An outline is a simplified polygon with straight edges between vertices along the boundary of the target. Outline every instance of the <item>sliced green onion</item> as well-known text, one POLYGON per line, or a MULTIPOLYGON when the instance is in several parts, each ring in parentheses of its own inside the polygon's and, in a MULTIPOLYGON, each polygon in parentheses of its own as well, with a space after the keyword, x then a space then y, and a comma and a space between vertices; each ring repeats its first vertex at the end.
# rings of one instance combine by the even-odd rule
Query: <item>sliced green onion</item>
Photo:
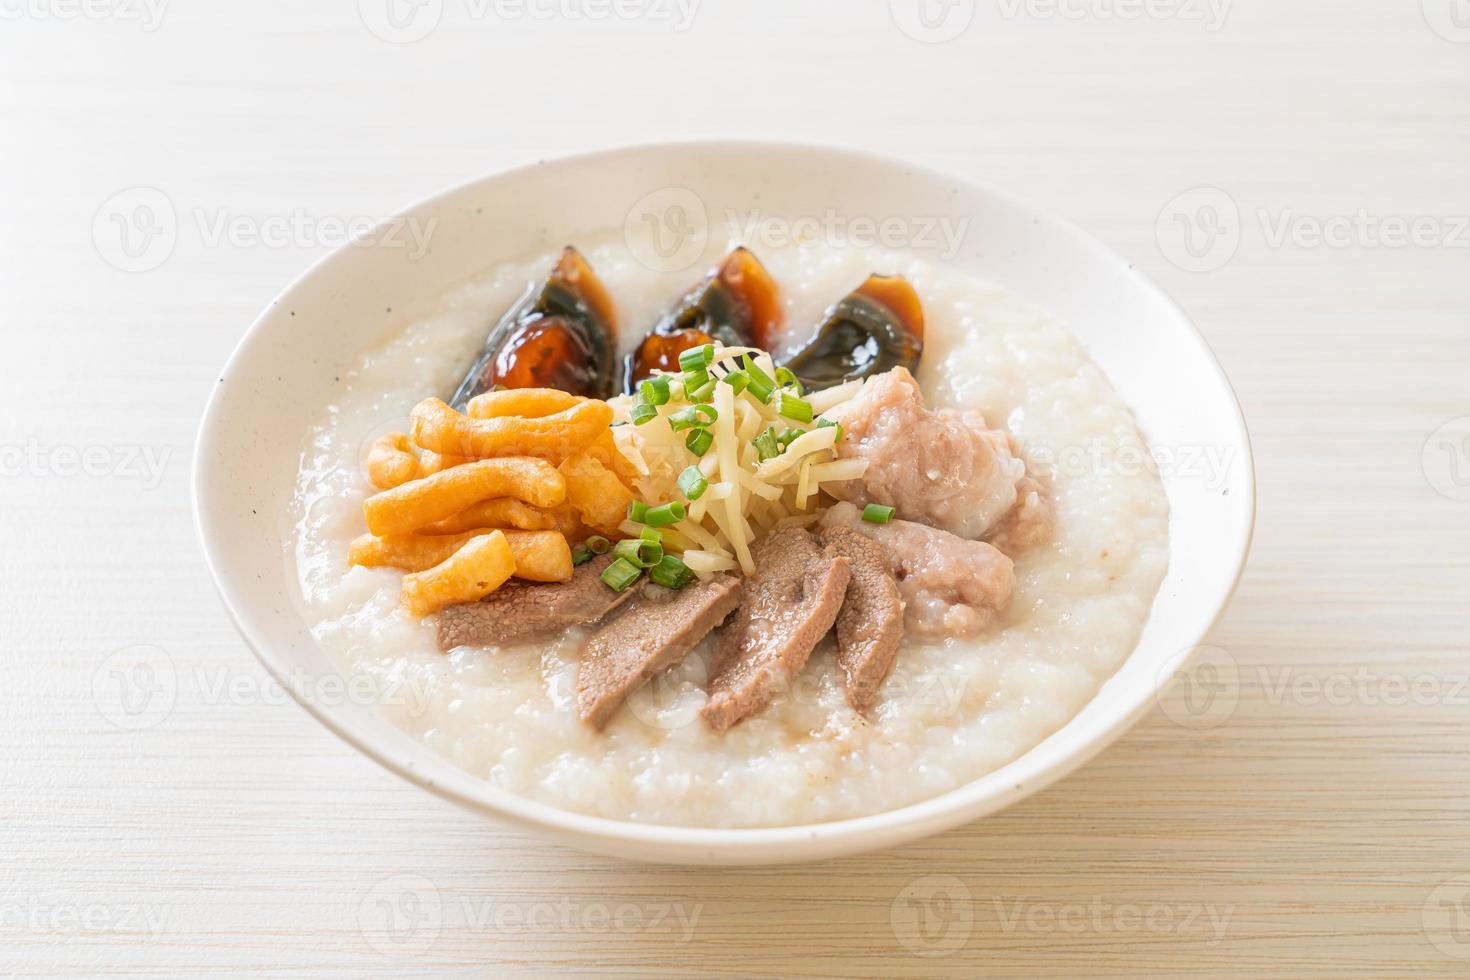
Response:
POLYGON ((780 396, 779 414, 799 422, 810 423, 813 419, 813 409, 811 404, 797 396, 783 391, 780 396))
POLYGON ((579 546, 572 551, 572 562, 574 566, 579 566, 585 564, 594 558, 593 552, 588 548, 584 546, 579 546))
POLYGON ((714 440, 713 434, 709 432, 707 428, 700 428, 691 432, 686 439, 686 446, 690 452, 697 456, 703 457, 710 449, 714 440))
POLYGON ((763 461, 780 455, 781 449, 774 429, 768 426, 752 441, 757 451, 759 460, 763 461))
POLYGON ((670 398, 670 379, 668 375, 658 375, 641 382, 638 388, 639 399, 643 402, 654 406, 666 404, 670 398))
POLYGON ((789 369, 785 367, 777 367, 775 377, 778 386, 791 388, 798 397, 804 393, 804 389, 800 381, 794 373, 789 369))
POLYGON ((672 555, 666 555, 649 572, 650 580, 656 584, 674 590, 681 589, 692 581, 694 574, 681 559, 672 555))
POLYGON ((584 543, 587 549, 594 555, 600 555, 605 554, 611 549, 611 543, 608 538, 601 536, 590 536, 584 543))
POLYGON ((647 504, 636 500, 629 504, 627 515, 628 519, 635 523, 644 523, 646 514, 649 508, 647 504))
POLYGON ((704 404, 698 404, 671 414, 668 419, 671 430, 675 432, 697 427, 702 428, 712 424, 718 417, 718 412, 712 405, 704 404))
POLYGON ((686 392, 686 399, 692 402, 705 403, 712 401, 715 389, 717 383, 716 379, 711 378, 695 389, 686 392))
POLYGON ((710 380, 708 372, 701 368, 697 370, 684 372, 680 378, 687 397, 688 393, 703 387, 710 380))
POLYGON ((658 563, 663 558, 663 546, 658 542, 645 540, 641 538, 620 540, 613 548, 613 552, 619 559, 630 563, 641 569, 646 569, 658 563))
POLYGON ((792 442, 804 434, 803 431, 792 427, 785 427, 777 435, 777 440, 783 449, 788 448, 792 442))
POLYGON ((776 388, 774 380, 761 369, 752 359, 745 369, 750 379, 748 387, 749 392, 763 404, 768 404, 776 388))
POLYGON ((684 520, 686 516, 686 511, 682 504, 675 501, 647 509, 643 523, 651 527, 662 527, 677 523, 684 520))
POLYGON ((721 380, 732 387, 736 395, 747 388, 751 382, 749 374, 743 369, 728 372, 721 380))
POLYGON ((641 576, 641 569, 632 563, 623 558, 619 557, 608 566, 601 575, 601 580, 616 592, 623 592, 641 576))
POLYGON ((876 524, 885 524, 890 522, 896 514, 896 507, 876 504, 867 504, 863 510, 862 517, 864 521, 876 524))
POLYGON ((835 443, 841 443, 843 436, 843 426, 839 423, 827 418, 820 418, 815 421, 818 428, 827 427, 835 427, 837 431, 835 441, 835 443))
POLYGON ((704 371, 713 362, 715 350, 713 344, 706 344, 701 346, 688 349, 682 352, 679 358, 680 369, 687 372, 694 371, 704 371))
POLYGON ((662 547, 663 541, 663 533, 655 528, 648 527, 644 527, 640 533, 640 539, 646 542, 650 542, 658 544, 662 547))
POLYGON ((635 425, 642 425, 658 416, 658 410, 656 406, 643 402, 635 402, 630 411, 630 417, 635 425))
POLYGON ((682 472, 677 482, 682 493, 691 501, 698 500, 708 490, 708 481, 699 467, 695 465, 691 465, 682 472))

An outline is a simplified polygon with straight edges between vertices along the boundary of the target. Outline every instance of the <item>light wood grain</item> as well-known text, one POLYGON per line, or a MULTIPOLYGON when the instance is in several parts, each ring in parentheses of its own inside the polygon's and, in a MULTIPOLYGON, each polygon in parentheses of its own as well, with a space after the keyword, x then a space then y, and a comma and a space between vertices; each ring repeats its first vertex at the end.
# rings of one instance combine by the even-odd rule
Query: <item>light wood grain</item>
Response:
POLYGON ((559 974, 1465 976, 1470 930, 1452 931, 1470 876, 1469 506, 1434 491, 1420 462, 1430 432, 1470 410, 1470 248, 1271 247, 1256 215, 1470 215, 1470 48, 1434 34, 1416 1, 1238 0, 1218 32, 1191 23, 1006 18, 989 2, 957 41, 922 45, 897 31, 885 3, 704 3, 687 33, 656 22, 474 21, 452 0, 439 31, 416 45, 392 46, 366 32, 353 4, 197 1, 169 6, 159 27, 25 15, 0 27, 0 327, 4 332, 0 444, 116 453, 108 476, 48 476, 29 463, 0 480, 0 971, 28 975, 184 975, 244 968, 279 975, 559 974), (141 184, 162 189, 182 214, 370 216, 500 167, 590 147, 662 137, 755 135, 844 142, 976 175, 1076 219, 1127 255, 1193 313, 1235 382, 1254 432, 1262 502, 1255 554, 1236 601, 1212 639, 1234 662, 1235 711, 1196 731, 1157 711, 1085 770, 1004 814, 904 849, 809 868, 726 872, 633 867, 577 854, 485 824, 377 770, 272 691, 213 596, 190 526, 187 469, 196 420, 216 371, 252 316, 323 248, 209 245, 187 221, 171 259, 153 271, 127 274, 105 264, 91 241, 93 215, 112 194, 141 184), (1160 253, 1154 219, 1174 196, 1203 184, 1228 190, 1246 217, 1239 254, 1220 270, 1188 274, 1160 253), (173 709, 142 731, 114 726, 106 658, 141 643, 168 657, 173 709), (377 928, 380 899, 429 913, 399 949, 377 928), (122 465, 129 445, 169 454, 156 487, 122 465), (1418 680, 1425 695, 1388 704, 1393 685, 1418 680), (1311 684, 1335 677, 1346 697, 1313 695, 1311 684))

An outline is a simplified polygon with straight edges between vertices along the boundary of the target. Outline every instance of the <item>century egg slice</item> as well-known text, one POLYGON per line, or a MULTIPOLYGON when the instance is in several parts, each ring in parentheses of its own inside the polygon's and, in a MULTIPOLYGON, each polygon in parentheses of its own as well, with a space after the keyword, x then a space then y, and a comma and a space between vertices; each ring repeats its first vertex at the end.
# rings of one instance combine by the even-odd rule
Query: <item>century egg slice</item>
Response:
POLYGON ((767 349, 779 330, 783 319, 776 284, 760 261, 747 249, 741 246, 730 253, 718 268, 686 294, 676 308, 659 321, 628 359, 625 368, 625 389, 631 393, 638 382, 657 370, 677 372, 681 352, 716 340, 728 346, 750 346, 767 349))
POLYGON ((505 313, 489 333, 484 348, 451 399, 450 406, 461 410, 473 396, 498 386, 509 388, 551 387, 581 396, 603 398, 612 394, 615 386, 616 348, 616 314, 606 289, 582 254, 569 245, 543 284, 533 287, 505 313))
POLYGON ((923 351, 924 321, 922 303, 912 285, 902 276, 873 275, 829 310, 812 340, 784 360, 784 366, 790 369, 808 390, 819 390, 851 380, 865 378, 901 365, 915 372, 923 351))

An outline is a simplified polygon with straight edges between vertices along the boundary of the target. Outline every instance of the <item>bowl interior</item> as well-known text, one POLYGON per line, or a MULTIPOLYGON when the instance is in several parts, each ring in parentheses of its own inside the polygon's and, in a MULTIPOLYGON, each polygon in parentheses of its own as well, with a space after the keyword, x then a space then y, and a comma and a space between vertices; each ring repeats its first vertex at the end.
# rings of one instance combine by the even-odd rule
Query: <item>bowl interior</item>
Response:
POLYGON ((701 143, 630 148, 540 164, 472 183, 413 207, 400 218, 433 230, 422 255, 385 231, 372 246, 346 246, 311 269, 260 315, 220 376, 200 431, 195 468, 195 510, 207 557, 234 621, 265 665, 324 723, 379 762, 447 798, 583 848, 640 859, 689 862, 752 863, 811 860, 893 844, 962 823, 1035 791, 1090 758, 1152 705, 1158 689, 1203 638, 1232 592, 1249 545, 1255 503, 1250 449, 1237 403, 1219 366, 1190 322, 1156 287, 1091 237, 993 190, 905 164, 841 150, 762 143, 701 143), (578 816, 505 793, 454 767, 362 706, 310 697, 322 678, 339 672, 314 643, 298 610, 288 511, 303 432, 333 393, 332 379, 354 365, 362 351, 433 307, 447 290, 501 262, 560 246, 590 232, 627 228, 630 235, 662 233, 650 260, 702 268, 723 250, 728 211, 746 215, 757 206, 764 217, 904 220, 917 249, 925 221, 963 223, 965 232, 952 254, 937 231, 929 237, 953 264, 1034 300, 1072 329, 1129 405, 1150 445, 1170 463, 1161 471, 1171 506, 1170 565, 1138 647, 1120 670, 1070 723, 1009 766, 943 796, 887 814, 827 824, 760 830, 717 830, 656 827, 578 816))

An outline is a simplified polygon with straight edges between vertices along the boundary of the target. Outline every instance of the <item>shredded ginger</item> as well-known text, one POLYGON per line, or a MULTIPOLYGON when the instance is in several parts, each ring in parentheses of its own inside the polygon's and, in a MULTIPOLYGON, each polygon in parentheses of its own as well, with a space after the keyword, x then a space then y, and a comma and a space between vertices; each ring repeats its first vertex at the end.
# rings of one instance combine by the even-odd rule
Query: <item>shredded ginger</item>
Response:
MULTIPOLYGON (((615 411, 614 441, 639 473, 632 490, 649 506, 676 500, 685 506, 686 518, 664 530, 665 547, 681 553, 686 566, 702 579, 737 568, 749 575, 755 571, 751 556, 751 544, 778 526, 814 524, 826 506, 821 497, 822 484, 862 478, 867 461, 836 458, 840 427, 824 421, 824 415, 856 394, 862 382, 854 381, 804 396, 792 382, 778 387, 765 404, 748 388, 738 392, 725 378, 748 362, 770 379, 779 377, 769 354, 753 348, 716 346, 706 374, 716 381, 709 403, 718 415, 705 428, 714 439, 700 456, 686 446, 693 429, 673 430, 668 417, 692 407, 679 372, 667 373, 670 399, 642 424, 633 424, 632 412, 640 397, 623 395, 609 401, 615 411), (696 465, 708 484, 698 499, 689 500, 679 488, 679 476, 696 465), (782 394, 801 398, 812 410, 810 422, 781 414, 782 394), (771 453, 774 438, 783 441, 775 455, 771 453)), ((643 528, 629 519, 622 530, 635 537, 643 528)))

